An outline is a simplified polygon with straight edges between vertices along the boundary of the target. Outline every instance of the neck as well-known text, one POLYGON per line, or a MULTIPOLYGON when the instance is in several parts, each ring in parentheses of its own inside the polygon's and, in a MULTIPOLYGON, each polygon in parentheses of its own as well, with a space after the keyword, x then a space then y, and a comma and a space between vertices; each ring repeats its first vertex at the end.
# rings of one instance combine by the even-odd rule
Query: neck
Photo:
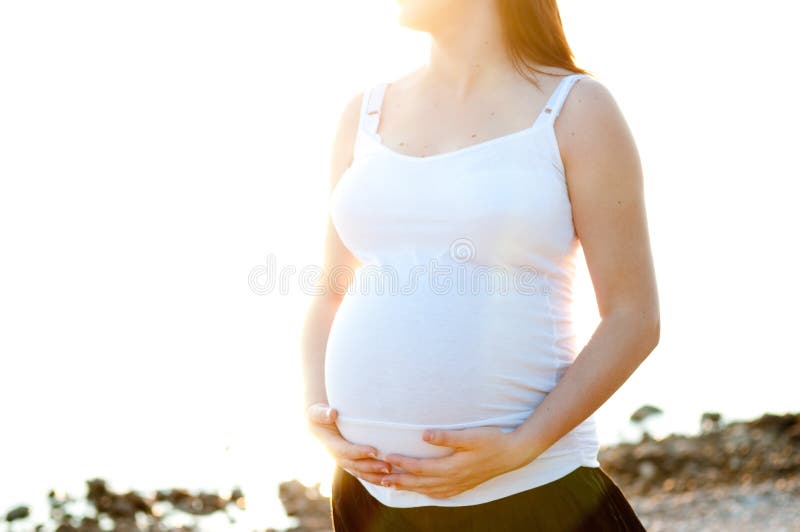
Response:
POLYGON ((448 92, 455 101, 467 99, 471 95, 494 89, 517 75, 507 54, 502 38, 502 29, 499 16, 491 7, 492 2, 465 2, 464 6, 472 6, 461 10, 459 19, 450 19, 431 33, 431 45, 429 53, 429 62, 424 71, 424 77, 428 83, 441 87, 448 92))

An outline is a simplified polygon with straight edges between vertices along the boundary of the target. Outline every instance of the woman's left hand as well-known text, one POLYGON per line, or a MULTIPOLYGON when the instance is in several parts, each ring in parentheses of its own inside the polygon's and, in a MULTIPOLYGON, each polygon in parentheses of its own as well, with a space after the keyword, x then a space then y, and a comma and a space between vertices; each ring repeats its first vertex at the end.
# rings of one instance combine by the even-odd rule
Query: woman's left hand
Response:
POLYGON ((529 462, 532 457, 524 456, 516 439, 517 434, 513 432, 505 432, 498 427, 478 427, 474 428, 451 430, 426 430, 423 439, 431 444, 455 448, 453 453, 445 457, 433 458, 415 458, 397 454, 387 454, 382 461, 401 467, 405 472, 394 472, 383 476, 382 485, 389 485, 401 489, 414 491, 436 498, 451 497, 478 485, 494 477, 515 469, 529 462))

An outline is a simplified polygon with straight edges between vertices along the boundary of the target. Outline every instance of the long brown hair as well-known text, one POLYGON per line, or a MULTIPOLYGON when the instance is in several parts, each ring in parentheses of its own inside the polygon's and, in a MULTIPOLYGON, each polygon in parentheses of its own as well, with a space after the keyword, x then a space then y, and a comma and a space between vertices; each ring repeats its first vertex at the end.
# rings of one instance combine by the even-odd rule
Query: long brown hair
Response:
POLYGON ((520 74, 538 87, 539 85, 535 78, 531 76, 531 72, 542 72, 530 63, 567 69, 575 73, 594 75, 589 71, 578 67, 574 62, 574 56, 566 38, 556 0, 496 0, 503 29, 503 36, 508 53, 515 68, 520 74))

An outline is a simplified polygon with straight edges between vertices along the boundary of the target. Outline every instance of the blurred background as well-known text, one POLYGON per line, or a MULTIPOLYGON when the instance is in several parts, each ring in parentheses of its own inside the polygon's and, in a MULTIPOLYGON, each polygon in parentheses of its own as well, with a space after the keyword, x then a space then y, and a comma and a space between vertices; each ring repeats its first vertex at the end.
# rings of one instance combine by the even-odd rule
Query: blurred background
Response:
MULTIPOLYGON (((277 494, 278 482, 294 478, 327 491, 334 462, 304 430, 298 336, 311 296, 301 288, 298 271, 320 263, 327 204, 330 152, 337 121, 348 100, 369 86, 398 78, 427 60, 428 36, 399 26, 394 1, 136 1, 30 1, 0 3, 0 417, 0 513, 23 502, 44 513, 48 489, 83 494, 86 478, 103 477, 115 488, 149 490, 178 485, 191 489, 244 489, 248 510, 238 519, 242 530, 287 525, 277 494), (269 264, 288 273, 286 289, 258 290, 254 280, 269 264)), ((800 265, 791 234, 800 227, 797 205, 798 73, 787 56, 800 48, 795 8, 791 2, 689 1, 666 2, 560 0, 561 16, 578 65, 588 69, 614 94, 636 138, 643 164, 649 224, 661 300, 662 332, 659 347, 596 415, 603 445, 639 438, 628 417, 644 403, 664 411, 648 429, 654 437, 699 431, 701 413, 712 410, 731 420, 799 410, 797 328, 800 265)), ((578 289, 582 342, 587 341, 598 321, 594 294, 584 265, 578 289)))

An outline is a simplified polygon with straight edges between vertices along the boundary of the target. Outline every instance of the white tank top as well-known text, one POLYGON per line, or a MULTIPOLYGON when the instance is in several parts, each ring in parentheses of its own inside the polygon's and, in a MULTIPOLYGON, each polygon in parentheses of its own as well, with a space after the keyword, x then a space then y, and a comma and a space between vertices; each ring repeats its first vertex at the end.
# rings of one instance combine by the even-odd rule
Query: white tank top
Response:
MULTIPOLYGON (((381 459, 391 452, 423 458, 450 454, 452 449, 423 442, 422 433, 426 427, 449 429, 489 425, 508 431, 523 423, 556 384, 579 353, 572 312, 575 261, 579 243, 574 230, 564 170, 553 125, 574 82, 586 75, 564 76, 533 124, 528 128, 450 152, 424 157, 405 155, 382 144, 377 129, 386 82, 365 90, 352 164, 342 175, 330 196, 330 216, 343 243, 362 262, 334 318, 328 338, 325 361, 325 380, 328 403, 339 411, 338 428, 347 441, 375 446, 381 459)), ((491 479, 447 500, 359 480, 380 503, 395 507, 476 505, 557 480, 580 466, 598 467, 598 442, 593 414, 526 466, 491 479)), ((349 278, 340 270, 340 287, 349 278)))

